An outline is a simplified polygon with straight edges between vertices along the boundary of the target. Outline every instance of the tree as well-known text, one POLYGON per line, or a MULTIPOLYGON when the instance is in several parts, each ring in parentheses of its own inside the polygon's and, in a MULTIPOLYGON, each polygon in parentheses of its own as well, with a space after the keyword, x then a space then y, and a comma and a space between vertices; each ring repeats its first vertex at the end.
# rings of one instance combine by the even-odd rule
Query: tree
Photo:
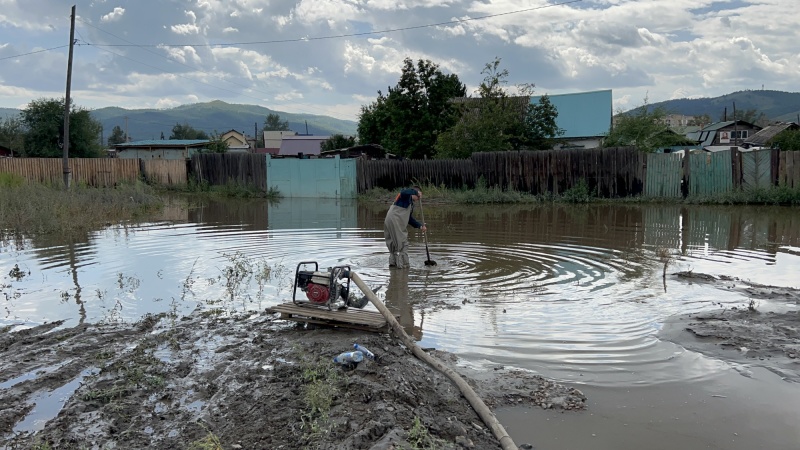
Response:
POLYGON ((289 130, 289 126, 288 121, 281 121, 280 115, 270 113, 266 118, 264 123, 264 127, 263 131, 285 131, 289 130))
POLYGON ((800 150, 800 130, 784 130, 771 139, 769 142, 772 148, 777 148, 783 150, 800 150))
POLYGON ((558 112, 556 108, 550 101, 549 96, 544 95, 539 98, 538 103, 529 103, 528 111, 524 120, 523 139, 522 145, 530 149, 539 150, 552 149, 556 142, 556 138, 564 134, 564 130, 558 127, 556 120, 558 116, 558 112))
POLYGON ((405 58, 400 79, 394 87, 390 87, 385 95, 379 90, 377 100, 370 105, 362 106, 358 127, 359 144, 379 144, 388 151, 397 155, 410 158, 420 158, 433 155, 437 136, 455 124, 458 118, 458 109, 452 99, 466 96, 466 88, 455 74, 444 74, 437 65, 429 60, 418 60, 415 66, 411 58, 405 58))
POLYGON ((336 150, 355 146, 355 138, 351 136, 347 137, 341 134, 334 134, 328 140, 324 141, 321 145, 321 151, 336 150))
POLYGON ((111 147, 115 145, 127 142, 127 138, 124 132, 119 125, 113 127, 111 134, 108 139, 108 146, 111 147))
POLYGON ((476 152, 502 151, 528 149, 539 149, 552 147, 554 138, 563 134, 556 124, 557 111, 547 96, 543 96, 535 105, 530 102, 530 96, 533 92, 533 83, 516 86, 521 95, 511 97, 505 87, 507 83, 508 71, 500 68, 501 58, 496 58, 485 66, 481 73, 485 76, 476 93, 479 97, 466 99, 462 104, 460 120, 451 128, 438 136, 436 147, 438 158, 466 158, 476 152))
POLYGON ((698 126, 703 127, 713 123, 709 114, 701 114, 703 115, 694 116, 694 118, 688 121, 687 126, 698 126))
POLYGON ((7 117, 0 121, 0 144, 7 147, 18 154, 23 152, 25 141, 25 128, 23 122, 19 117, 14 116, 12 117, 7 117))
POLYGON ((172 129, 172 133, 169 138, 171 140, 209 140, 209 137, 204 131, 195 129, 187 123, 185 121, 184 124, 176 124, 172 129))
POLYGON ((611 130, 603 141, 603 147, 613 147, 632 146, 643 152, 654 152, 658 149, 682 144, 686 141, 685 137, 670 130, 665 120, 668 113, 663 107, 657 107, 651 110, 645 97, 643 105, 630 112, 625 113, 621 112, 617 114, 615 122, 611 130))
MULTIPOLYGON (((765 114, 755 109, 739 109, 734 112, 732 117, 727 118, 727 120, 739 120, 747 122, 751 124, 755 124, 760 126, 764 126, 768 124, 768 120, 765 114)), ((720 117, 720 121, 726 120, 725 117, 725 113, 720 117)))
MULTIPOLYGON (((24 155, 30 157, 61 157, 63 150, 64 99, 43 99, 31 101, 21 112, 21 119, 28 131, 26 135, 24 155)), ((98 138, 102 127, 100 122, 92 118, 90 111, 72 106, 70 112, 69 157, 102 157, 102 149, 98 138)))
POLYGON ((204 152, 211 153, 225 153, 229 150, 229 146, 227 142, 223 140, 221 135, 214 131, 211 136, 208 144, 204 152))

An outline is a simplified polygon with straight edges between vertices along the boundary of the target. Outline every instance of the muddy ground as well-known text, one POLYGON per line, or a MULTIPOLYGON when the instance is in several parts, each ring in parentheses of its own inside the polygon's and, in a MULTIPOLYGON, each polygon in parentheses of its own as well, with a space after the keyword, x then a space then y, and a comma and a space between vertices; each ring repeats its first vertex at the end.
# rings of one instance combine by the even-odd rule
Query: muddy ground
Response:
MULTIPOLYGON (((268 313, 228 316, 198 312, 187 317, 149 316, 134 324, 102 324, 73 326, 59 321, 30 328, 20 326, 0 329, 0 435, 5 449, 89 449, 122 448, 191 449, 498 449, 498 442, 450 380, 414 357, 393 335, 295 324, 268 313), (332 363, 333 356, 350 349, 356 341, 383 357, 380 363, 364 361, 351 371, 332 363)), ((672 318, 664 325, 660 337, 677 343, 688 349, 745 365, 760 364, 792 381, 800 381, 800 318, 794 305, 800 304, 799 290, 757 285, 733 278, 683 272, 673 277, 687 283, 711 283, 721 290, 743 292, 753 303, 734 308, 672 318), (765 312, 759 307, 762 300, 788 305, 785 312, 765 312)), ((559 410, 568 414, 581 414, 587 401, 581 392, 527 372, 501 367, 482 372, 461 364, 455 356, 435 350, 429 351, 466 378, 491 409, 512 405, 559 410)), ((535 443, 515 442, 522 448, 533 448, 535 443)))
MULTIPOLYGON (((421 449, 500 448, 499 443, 450 380, 413 356, 395 337, 387 334, 288 323, 267 312, 248 316, 221 317, 199 312, 187 317, 149 316, 135 324, 69 326, 60 322, 19 330, 8 328, 0 331, 0 430, 5 448, 66 449, 145 448, 168 449, 421 449), (351 349, 355 341, 383 357, 380 363, 364 361, 351 371, 332 363, 333 356, 351 349)), ((490 408, 515 405, 578 411, 585 408, 585 398, 580 392, 524 371, 497 368, 478 378, 465 377, 490 408)), ((431 349, 433 354, 461 373, 456 357, 431 349)))
POLYGON ((745 295, 749 300, 741 305, 707 312, 673 317, 665 323, 659 338, 676 343, 689 350, 745 366, 740 372, 747 377, 747 364, 765 367, 789 381, 800 382, 800 289, 755 284, 732 276, 718 276, 688 272, 681 272, 673 275, 679 280, 689 283, 710 284, 721 290, 745 295), (783 306, 780 311, 764 310, 762 303, 767 301, 776 306, 783 306))

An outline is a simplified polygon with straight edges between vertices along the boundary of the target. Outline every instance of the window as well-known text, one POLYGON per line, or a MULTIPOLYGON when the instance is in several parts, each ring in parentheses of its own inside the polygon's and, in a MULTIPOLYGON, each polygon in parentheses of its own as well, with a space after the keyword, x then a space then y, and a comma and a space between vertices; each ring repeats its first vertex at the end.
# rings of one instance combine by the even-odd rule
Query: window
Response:
POLYGON ((731 131, 731 138, 736 139, 746 139, 748 136, 748 130, 739 130, 735 131, 731 131))

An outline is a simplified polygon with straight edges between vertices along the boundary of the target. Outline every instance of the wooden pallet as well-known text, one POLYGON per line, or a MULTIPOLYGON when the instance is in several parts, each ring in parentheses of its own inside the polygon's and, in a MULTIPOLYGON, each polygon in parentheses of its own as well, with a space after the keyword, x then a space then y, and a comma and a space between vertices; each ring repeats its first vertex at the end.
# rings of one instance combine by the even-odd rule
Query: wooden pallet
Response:
POLYGON ((381 313, 353 308, 332 311, 324 307, 289 302, 265 309, 268 313, 280 313, 280 319, 309 323, 379 332, 388 332, 388 325, 381 313))

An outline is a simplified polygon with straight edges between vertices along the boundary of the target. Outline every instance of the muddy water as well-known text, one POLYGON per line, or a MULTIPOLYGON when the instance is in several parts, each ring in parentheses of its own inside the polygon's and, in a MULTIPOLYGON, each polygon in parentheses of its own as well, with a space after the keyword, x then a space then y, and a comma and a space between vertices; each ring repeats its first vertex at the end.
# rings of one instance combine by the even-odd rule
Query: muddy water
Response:
MULTIPOLYGON (((800 211, 788 208, 645 206, 425 206, 430 256, 437 264, 427 268, 423 236, 412 231, 411 270, 389 270, 382 232, 384 208, 344 201, 295 199, 278 202, 221 202, 185 211, 171 210, 163 221, 137 227, 101 230, 69 243, 55 237, 3 243, 0 253, 0 325, 21 326, 66 318, 69 322, 134 321, 145 314, 208 308, 260 310, 291 298, 291 284, 297 262, 315 260, 322 266, 351 265, 380 295, 422 346, 451 350, 473 366, 515 366, 575 385, 589 396, 590 411, 576 415, 513 408, 497 412, 516 442, 531 442, 539 449, 604 448, 750 448, 755 441, 765 448, 800 448, 800 435, 791 424, 800 421, 800 389, 769 371, 740 367, 693 353, 655 337, 664 319, 672 315, 748 304, 747 297, 663 276, 665 262, 668 273, 685 270, 744 278, 756 283, 800 287, 796 273, 800 263, 800 211)), ((759 301, 760 310, 796 308, 778 301, 759 301)))

